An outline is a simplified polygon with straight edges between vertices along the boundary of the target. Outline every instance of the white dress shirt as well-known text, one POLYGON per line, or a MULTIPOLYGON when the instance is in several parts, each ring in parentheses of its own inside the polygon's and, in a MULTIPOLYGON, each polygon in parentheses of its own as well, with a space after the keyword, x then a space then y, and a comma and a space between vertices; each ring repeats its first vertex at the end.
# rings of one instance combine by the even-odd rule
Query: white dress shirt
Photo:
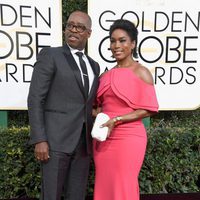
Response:
POLYGON ((78 66, 81 73, 81 76, 83 84, 84 86, 84 81, 83 74, 81 69, 78 55, 76 55, 76 52, 82 52, 83 54, 83 56, 82 57, 85 62, 87 68, 89 83, 89 90, 90 92, 91 88, 94 78, 94 74, 91 66, 88 59, 84 53, 84 50, 80 51, 76 49, 74 49, 69 46, 71 52, 78 66))

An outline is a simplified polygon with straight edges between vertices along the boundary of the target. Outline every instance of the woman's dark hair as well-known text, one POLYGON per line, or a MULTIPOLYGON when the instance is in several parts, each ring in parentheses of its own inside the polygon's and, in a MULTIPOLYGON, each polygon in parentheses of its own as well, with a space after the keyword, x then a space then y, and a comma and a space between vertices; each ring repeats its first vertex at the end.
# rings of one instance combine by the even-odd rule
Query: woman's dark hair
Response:
POLYGON ((137 47, 137 43, 138 37, 137 39, 138 33, 138 31, 134 24, 134 23, 131 22, 127 20, 123 19, 119 19, 115 21, 114 22, 111 26, 109 32, 109 37, 111 38, 112 33, 117 29, 121 29, 125 31, 126 31, 129 36, 131 40, 131 41, 135 41, 135 48, 133 50, 133 57, 138 58, 137 47))

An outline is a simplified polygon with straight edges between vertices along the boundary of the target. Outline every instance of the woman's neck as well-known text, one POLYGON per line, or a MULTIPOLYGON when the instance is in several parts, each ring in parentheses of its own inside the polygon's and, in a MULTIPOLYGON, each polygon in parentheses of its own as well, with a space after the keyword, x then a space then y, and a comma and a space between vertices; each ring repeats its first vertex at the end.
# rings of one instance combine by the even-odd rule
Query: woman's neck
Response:
POLYGON ((117 61, 117 63, 116 67, 126 68, 129 67, 135 63, 136 62, 132 59, 128 59, 130 60, 121 61, 117 61))

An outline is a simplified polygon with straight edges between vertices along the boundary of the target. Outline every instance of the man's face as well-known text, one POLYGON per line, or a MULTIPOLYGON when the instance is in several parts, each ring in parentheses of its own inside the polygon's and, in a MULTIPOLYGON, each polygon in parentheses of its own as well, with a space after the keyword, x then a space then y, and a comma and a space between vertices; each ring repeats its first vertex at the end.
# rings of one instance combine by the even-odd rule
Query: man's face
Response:
POLYGON ((88 38, 90 37, 91 33, 91 31, 88 16, 85 14, 81 12, 73 12, 69 17, 65 30, 65 39, 68 45, 73 48, 76 49, 80 50, 84 49, 88 38))

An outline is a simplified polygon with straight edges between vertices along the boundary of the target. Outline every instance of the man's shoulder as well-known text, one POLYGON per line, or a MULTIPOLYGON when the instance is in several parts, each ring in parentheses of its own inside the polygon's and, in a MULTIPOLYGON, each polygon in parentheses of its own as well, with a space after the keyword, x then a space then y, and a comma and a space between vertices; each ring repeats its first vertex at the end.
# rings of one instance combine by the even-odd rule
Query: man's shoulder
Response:
POLYGON ((88 59, 96 64, 98 64, 98 62, 93 59, 93 58, 88 55, 87 54, 88 59))
POLYGON ((59 51, 63 51, 63 46, 55 46, 57 47, 47 46, 49 47, 44 47, 40 50, 43 51, 47 51, 52 52, 59 51))
POLYGON ((93 64, 95 65, 97 69, 97 73, 99 74, 100 72, 100 68, 99 63, 89 56, 87 54, 87 56, 91 63, 95 63, 93 64))
POLYGON ((55 56, 58 54, 62 53, 64 51, 63 46, 59 46, 55 47, 45 47, 40 50, 39 55, 46 55, 44 54, 48 55, 55 56))

